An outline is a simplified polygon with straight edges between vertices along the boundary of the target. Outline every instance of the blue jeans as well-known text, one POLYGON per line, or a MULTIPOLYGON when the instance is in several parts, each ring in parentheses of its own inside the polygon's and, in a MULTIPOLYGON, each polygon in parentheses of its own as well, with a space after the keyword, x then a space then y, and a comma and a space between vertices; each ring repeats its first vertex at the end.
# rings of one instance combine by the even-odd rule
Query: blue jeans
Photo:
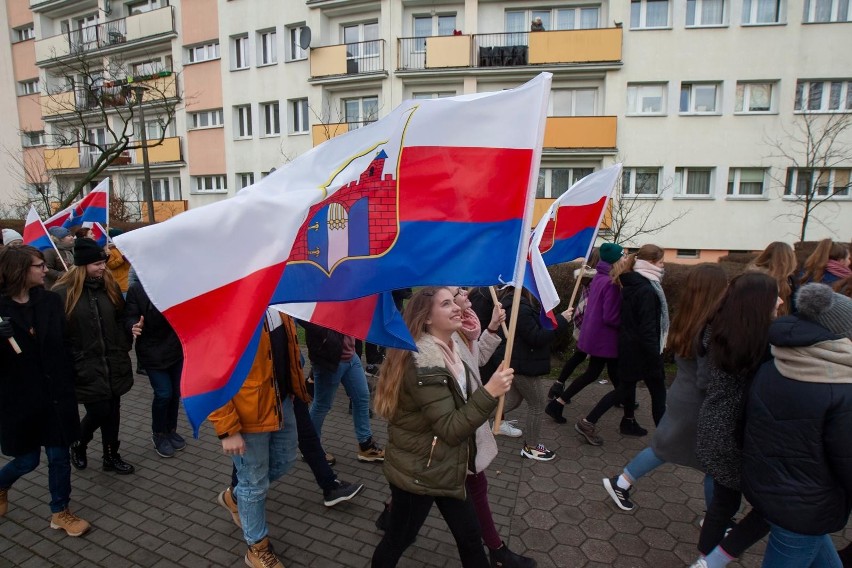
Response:
MULTIPOLYGON (((641 478, 666 462, 658 457, 650 446, 643 450, 632 459, 624 469, 624 474, 633 484, 641 478)), ((713 480, 709 475, 705 475, 703 483, 704 487, 705 501, 706 507, 708 508, 713 499, 713 480)))
POLYGON ((366 378, 360 360, 357 356, 353 356, 349 361, 341 361, 336 371, 332 372, 322 370, 316 367, 313 368, 314 383, 314 398, 310 410, 311 419, 318 436, 322 438, 322 426, 325 418, 332 406, 338 386, 342 384, 347 394, 352 401, 352 411, 355 435, 359 443, 364 443, 372 438, 369 414, 370 397, 366 378))
POLYGON ((237 471, 238 482, 235 493, 239 506, 239 513, 245 540, 251 546, 265 538, 268 533, 265 504, 270 482, 277 480, 291 469, 296 460, 297 432, 292 402, 288 396, 282 403, 283 428, 274 432, 254 433, 242 433, 246 448, 242 456, 233 456, 233 461, 237 471))
POLYGON ((842 568, 842 563, 829 535, 821 535, 817 536, 800 534, 784 529, 777 525, 771 524, 770 536, 768 541, 762 566, 766 568, 842 568))
MULTIPOLYGON (((60 512, 67 508, 70 502, 71 486, 71 470, 69 452, 69 448, 62 446, 52 446, 44 448, 48 459, 48 486, 51 497, 50 506, 52 513, 60 512)), ((39 464, 41 451, 39 450, 16 457, 0 469, 0 488, 9 489, 19 478, 36 469, 39 464)))
POLYGON ((157 370, 151 369, 146 369, 150 383, 153 389, 154 397, 152 404, 152 432, 160 434, 176 431, 180 398, 180 383, 183 363, 182 359, 166 369, 157 370))

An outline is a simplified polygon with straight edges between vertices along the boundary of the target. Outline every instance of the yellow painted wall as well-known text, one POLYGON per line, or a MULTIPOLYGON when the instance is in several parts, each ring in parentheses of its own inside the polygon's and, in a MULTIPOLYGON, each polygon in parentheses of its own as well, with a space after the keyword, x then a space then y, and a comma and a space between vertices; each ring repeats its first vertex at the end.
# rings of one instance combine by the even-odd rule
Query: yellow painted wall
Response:
POLYGON ((600 29, 555 31, 529 33, 529 64, 620 61, 622 57, 622 28, 606 28, 600 29))
POLYGON ((346 49, 346 44, 330 46, 310 49, 310 59, 311 77, 317 77, 346 74, 347 70, 346 49))
MULTIPOLYGON (((163 140, 162 144, 153 146, 149 140, 148 154, 150 163, 176 162, 181 160, 181 156, 180 137, 171 137, 163 140)), ((135 150, 136 164, 143 164, 142 148, 140 148, 135 150)))
POLYGON ((616 131, 617 121, 615 116, 590 116, 588 117, 547 117, 544 141, 544 147, 549 148, 616 148, 616 131))
POLYGON ((471 63, 471 37, 465 35, 461 36, 438 36, 426 38, 426 68, 463 67, 468 67, 471 63))
MULTIPOLYGON (((181 213, 188 210, 188 201, 184 200, 178 200, 174 201, 154 201, 153 205, 155 221, 159 222, 164 221, 181 213)), ((147 202, 141 201, 141 219, 148 220, 148 211, 147 202)))
POLYGON ((348 123, 335 123, 333 124, 318 124, 312 126, 312 138, 313 146, 316 146, 329 139, 343 134, 348 132, 348 123))
POLYGON ((69 148, 45 149, 44 154, 45 163, 48 170, 71 169, 75 169, 80 167, 79 156, 79 152, 77 147, 69 148))

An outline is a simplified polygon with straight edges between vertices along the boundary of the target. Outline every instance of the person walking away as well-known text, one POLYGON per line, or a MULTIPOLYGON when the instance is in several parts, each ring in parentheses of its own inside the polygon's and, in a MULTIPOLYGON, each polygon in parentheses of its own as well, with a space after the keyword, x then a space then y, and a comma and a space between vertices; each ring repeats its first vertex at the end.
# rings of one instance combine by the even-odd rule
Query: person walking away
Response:
POLYGON ((51 290, 55 284, 66 272, 66 267, 70 268, 73 264, 73 250, 75 242, 73 234, 67 229, 63 227, 52 227, 47 231, 56 246, 55 250, 52 246, 44 251, 45 260, 47 267, 47 272, 44 285, 47 290, 51 290))
POLYGON ((753 271, 763 271, 775 278, 779 289, 779 295, 784 302, 779 309, 779 315, 785 315, 794 311, 794 295, 798 285, 795 278, 797 266, 797 260, 793 248, 786 243, 776 241, 768 245, 753 262, 748 265, 746 270, 753 271))

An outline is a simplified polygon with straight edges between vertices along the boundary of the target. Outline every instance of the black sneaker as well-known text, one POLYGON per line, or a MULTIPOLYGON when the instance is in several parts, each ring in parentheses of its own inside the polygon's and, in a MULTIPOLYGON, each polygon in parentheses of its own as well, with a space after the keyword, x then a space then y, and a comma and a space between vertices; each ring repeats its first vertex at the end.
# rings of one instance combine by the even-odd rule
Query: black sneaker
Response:
POLYGON ((161 457, 166 458, 172 458, 175 454, 175 450, 169 440, 168 434, 162 434, 154 433, 152 436, 152 441, 157 454, 161 457))
POLYGON ((548 399, 551 400, 561 395, 564 389, 564 384, 558 381, 556 381, 550 388, 548 395, 548 399))
POLYGON ((547 404, 545 409, 545 413, 552 418, 555 422, 559 424, 563 424, 567 422, 567 419, 562 416, 562 414, 564 407, 558 400, 554 399, 547 404))
POLYGON ((635 419, 622 418, 620 425, 620 430, 621 434, 626 436, 641 437, 648 434, 647 430, 641 427, 635 419))
POLYGON ((617 484, 618 477, 611 478, 604 478, 603 483, 604 487, 617 506, 624 511, 633 511, 634 505, 629 498, 629 490, 620 488, 617 484))
POLYGON ((324 491, 324 505, 327 507, 331 507, 341 502, 350 500, 359 494, 364 488, 364 484, 352 484, 339 480, 335 480, 335 488, 324 491))

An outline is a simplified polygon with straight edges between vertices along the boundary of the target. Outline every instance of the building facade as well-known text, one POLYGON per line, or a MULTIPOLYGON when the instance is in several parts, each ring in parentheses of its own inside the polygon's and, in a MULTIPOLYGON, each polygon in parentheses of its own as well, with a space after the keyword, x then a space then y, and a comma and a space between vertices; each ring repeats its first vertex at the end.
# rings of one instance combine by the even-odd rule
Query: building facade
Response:
MULTIPOLYGON (((159 217, 228 197, 325 140, 380 118, 405 99, 439 97, 511 88, 546 70, 554 74, 537 195, 536 216, 581 176, 619 161, 625 165, 624 176, 605 228, 633 246, 652 241, 668 249, 667 259, 688 262, 713 260, 729 251, 757 250, 774 240, 799 241, 804 210, 811 208, 806 239, 852 240, 852 61, 841 55, 852 46, 852 3, 842 0, 636 0, 630 2, 558 0, 543 2, 488 0, 181 0, 114 1, 5 0, 10 32, 20 128, 46 157, 48 179, 73 179, 91 160, 89 147, 52 148, 50 133, 63 125, 45 97, 62 89, 63 60, 85 53, 105 69, 121 59, 125 79, 170 72, 172 90, 165 99, 179 101, 170 120, 158 120, 156 100, 146 106, 146 134, 162 143, 150 148, 152 186, 159 217), (543 32, 529 29, 535 18, 542 18, 543 32)), ((140 149, 112 164, 104 173, 137 200, 143 183, 140 149)), ((120 99, 90 136, 109 138, 122 111, 120 99)), ((105 76, 107 84, 119 84, 122 76, 105 76)))

